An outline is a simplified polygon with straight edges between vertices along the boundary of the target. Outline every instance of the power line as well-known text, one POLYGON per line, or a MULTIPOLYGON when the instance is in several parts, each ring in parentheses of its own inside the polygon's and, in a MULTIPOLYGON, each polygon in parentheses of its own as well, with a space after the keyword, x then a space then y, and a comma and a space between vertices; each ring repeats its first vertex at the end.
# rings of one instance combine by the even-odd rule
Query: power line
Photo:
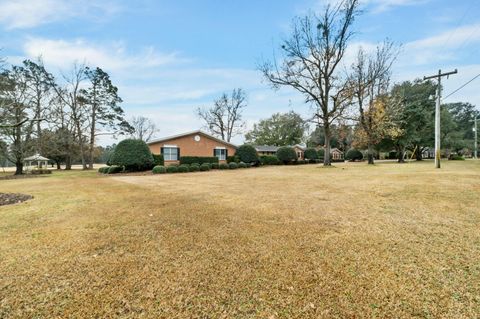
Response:
POLYGON ((452 95, 456 93, 460 90, 462 89, 477 78, 480 77, 480 74, 477 75, 473 78, 455 90, 449 94, 444 98, 442 99, 445 100, 452 95))

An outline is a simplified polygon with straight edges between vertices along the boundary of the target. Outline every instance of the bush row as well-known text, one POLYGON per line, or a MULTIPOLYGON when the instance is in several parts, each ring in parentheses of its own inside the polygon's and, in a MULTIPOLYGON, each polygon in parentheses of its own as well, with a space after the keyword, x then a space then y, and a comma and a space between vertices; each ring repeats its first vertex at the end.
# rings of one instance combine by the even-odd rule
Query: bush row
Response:
POLYGON ((201 164, 208 163, 218 163, 218 158, 216 157, 208 157, 188 156, 181 156, 179 160, 180 160, 180 164, 192 164, 197 163, 201 165, 201 164))
POLYGON ((228 169, 247 168, 252 166, 242 162, 238 163, 232 162, 230 163, 220 163, 222 164, 214 163, 202 163, 204 164, 193 163, 189 165, 185 164, 165 166, 155 166, 152 170, 152 174, 176 173, 181 173, 203 171, 209 171, 212 169, 228 169))

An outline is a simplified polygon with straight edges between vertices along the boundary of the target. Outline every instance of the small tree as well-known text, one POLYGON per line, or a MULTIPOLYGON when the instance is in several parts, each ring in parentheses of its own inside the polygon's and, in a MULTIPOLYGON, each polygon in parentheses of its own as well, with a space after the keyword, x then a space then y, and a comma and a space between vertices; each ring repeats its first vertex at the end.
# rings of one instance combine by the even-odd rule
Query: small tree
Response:
POLYGON ((154 159, 150 150, 146 143, 144 141, 131 139, 127 139, 120 142, 116 147, 111 159, 108 164, 122 166, 128 171, 140 171, 147 170, 151 169, 154 163, 154 159))
POLYGON ((304 155, 305 159, 314 160, 319 158, 318 156, 318 152, 313 148, 309 148, 305 150, 304 155))
POLYGON ((293 161, 297 160, 297 155, 295 151, 292 147, 280 147, 277 151, 277 157, 279 161, 285 164, 287 164, 293 161))
POLYGON ((361 151, 351 148, 346 154, 345 158, 350 161, 355 161, 359 160, 359 161, 363 159, 363 155, 361 151))
POLYGON ((245 144, 241 146, 236 150, 236 155, 239 158, 241 162, 248 163, 257 163, 259 160, 258 155, 255 148, 253 146, 246 144, 245 144))

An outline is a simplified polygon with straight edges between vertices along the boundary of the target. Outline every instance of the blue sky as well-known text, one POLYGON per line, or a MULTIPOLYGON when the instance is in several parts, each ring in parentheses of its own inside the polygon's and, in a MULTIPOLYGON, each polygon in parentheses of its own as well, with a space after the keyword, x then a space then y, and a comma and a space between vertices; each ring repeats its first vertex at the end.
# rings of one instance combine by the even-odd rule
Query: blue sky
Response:
MULTIPOLYGON (((76 0, 0 0, 0 47, 11 63, 19 63, 22 59, 42 56, 48 68, 55 73, 65 70, 76 60, 100 67, 110 73, 124 101, 123 106, 128 116, 143 115, 154 119, 160 129, 159 136, 169 135, 200 128, 202 124, 195 114, 195 107, 211 105, 213 100, 222 93, 240 87, 247 91, 249 104, 244 114, 249 128, 253 123, 274 113, 292 109, 307 117, 312 111, 305 105, 300 95, 289 89, 271 90, 256 69, 256 64, 262 57, 271 58, 273 50, 278 48, 282 38, 288 36, 292 17, 306 14, 309 10, 318 11, 330 0, 223 1, 191 0, 176 1, 152 0, 125 1, 103 0, 80 1, 76 0)), ((363 0, 363 13, 355 23, 356 34, 345 62, 349 64, 359 46, 370 49, 387 37, 403 47, 394 68, 394 81, 410 80, 437 72, 439 68, 446 70, 458 68, 459 74, 445 81, 444 96, 480 73, 480 0, 363 0)), ((480 106, 480 78, 446 101, 467 101, 480 106)), ((236 137, 235 142, 241 142, 243 137, 236 137)))

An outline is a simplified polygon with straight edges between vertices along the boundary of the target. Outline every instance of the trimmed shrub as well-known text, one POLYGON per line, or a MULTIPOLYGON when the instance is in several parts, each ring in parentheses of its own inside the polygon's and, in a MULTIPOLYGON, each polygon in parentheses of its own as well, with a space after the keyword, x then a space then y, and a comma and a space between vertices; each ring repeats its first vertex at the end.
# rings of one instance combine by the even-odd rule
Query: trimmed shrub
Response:
POLYGON ((98 169, 98 172, 104 174, 108 173, 109 167, 110 166, 104 166, 106 167, 102 167, 98 169))
POLYGON ((154 162, 154 165, 157 166, 164 166, 164 158, 162 154, 152 154, 154 162))
POLYGON ((316 159, 321 159, 323 163, 324 156, 325 154, 325 150, 322 148, 317 151, 318 158, 316 159))
POLYGON ((218 167, 220 169, 227 169, 229 168, 229 164, 224 163, 220 163, 218 167))
POLYGON ((198 163, 194 163, 189 166, 190 172, 195 172, 200 170, 200 165, 198 163))
POLYGON ((243 162, 239 162, 241 163, 238 163, 238 168, 247 168, 247 164, 243 162))
POLYGON ((448 159, 451 160, 464 160, 466 159, 462 156, 457 154, 451 154, 448 159))
POLYGON ((258 163, 259 161, 258 155, 255 149, 252 145, 244 144, 239 147, 236 151, 236 155, 239 159, 241 162, 248 163, 258 163))
POLYGON ((141 140, 131 139, 127 139, 120 142, 116 147, 112 156, 110 160, 111 164, 124 167, 128 171, 142 171, 151 169, 153 167, 154 159, 151 153, 149 148, 145 142, 141 140))
POLYGON ((313 148, 307 148, 304 153, 304 158, 310 160, 318 159, 319 158, 317 150, 313 148))
POLYGON ((167 166, 166 169, 167 173, 177 173, 178 171, 178 167, 173 165, 169 165, 171 166, 167 166))
POLYGON ((162 174, 166 173, 166 169, 165 166, 158 165, 156 166, 152 169, 152 173, 155 174, 162 174))
POLYGON ((295 151, 292 147, 279 147, 277 151, 277 157, 279 161, 285 164, 289 164, 290 163, 297 160, 297 155, 295 151))
POLYGON ((304 160, 299 160, 298 159, 297 164, 301 165, 306 164, 308 163, 304 160))
POLYGON ((123 171, 123 167, 115 165, 111 165, 113 166, 110 166, 107 173, 110 174, 114 174, 119 173, 123 171))
POLYGON ((178 166, 177 171, 180 173, 186 173, 190 171, 191 171, 191 167, 190 169, 189 166, 184 164, 182 164, 178 166))
POLYGON ((181 156, 180 159, 180 164, 192 164, 196 163, 196 164, 200 165, 204 163, 218 163, 218 158, 216 157, 207 157, 189 156, 181 156))
POLYGON ((358 149, 350 148, 352 149, 348 150, 345 156, 345 160, 346 159, 350 161, 359 161, 363 159, 363 155, 361 151, 357 150, 358 149))
POLYGON ((219 164, 217 163, 211 163, 211 169, 218 169, 219 168, 219 164))
POLYGON ((238 163, 240 162, 240 158, 238 156, 234 155, 235 156, 227 156, 227 163, 235 162, 238 163))
POLYGON ((238 164, 234 162, 232 162, 228 164, 229 169, 236 169, 238 168, 238 164))
POLYGON ((279 164, 279 160, 278 160, 277 156, 273 155, 263 155, 265 156, 260 156, 260 161, 262 165, 277 165, 279 164))
POLYGON ((37 169, 33 169, 27 173, 34 175, 47 174, 52 174, 52 171, 44 168, 35 168, 37 169))
POLYGON ((204 164, 200 165, 200 171, 209 171, 210 169, 210 164, 208 163, 202 163, 204 164))

